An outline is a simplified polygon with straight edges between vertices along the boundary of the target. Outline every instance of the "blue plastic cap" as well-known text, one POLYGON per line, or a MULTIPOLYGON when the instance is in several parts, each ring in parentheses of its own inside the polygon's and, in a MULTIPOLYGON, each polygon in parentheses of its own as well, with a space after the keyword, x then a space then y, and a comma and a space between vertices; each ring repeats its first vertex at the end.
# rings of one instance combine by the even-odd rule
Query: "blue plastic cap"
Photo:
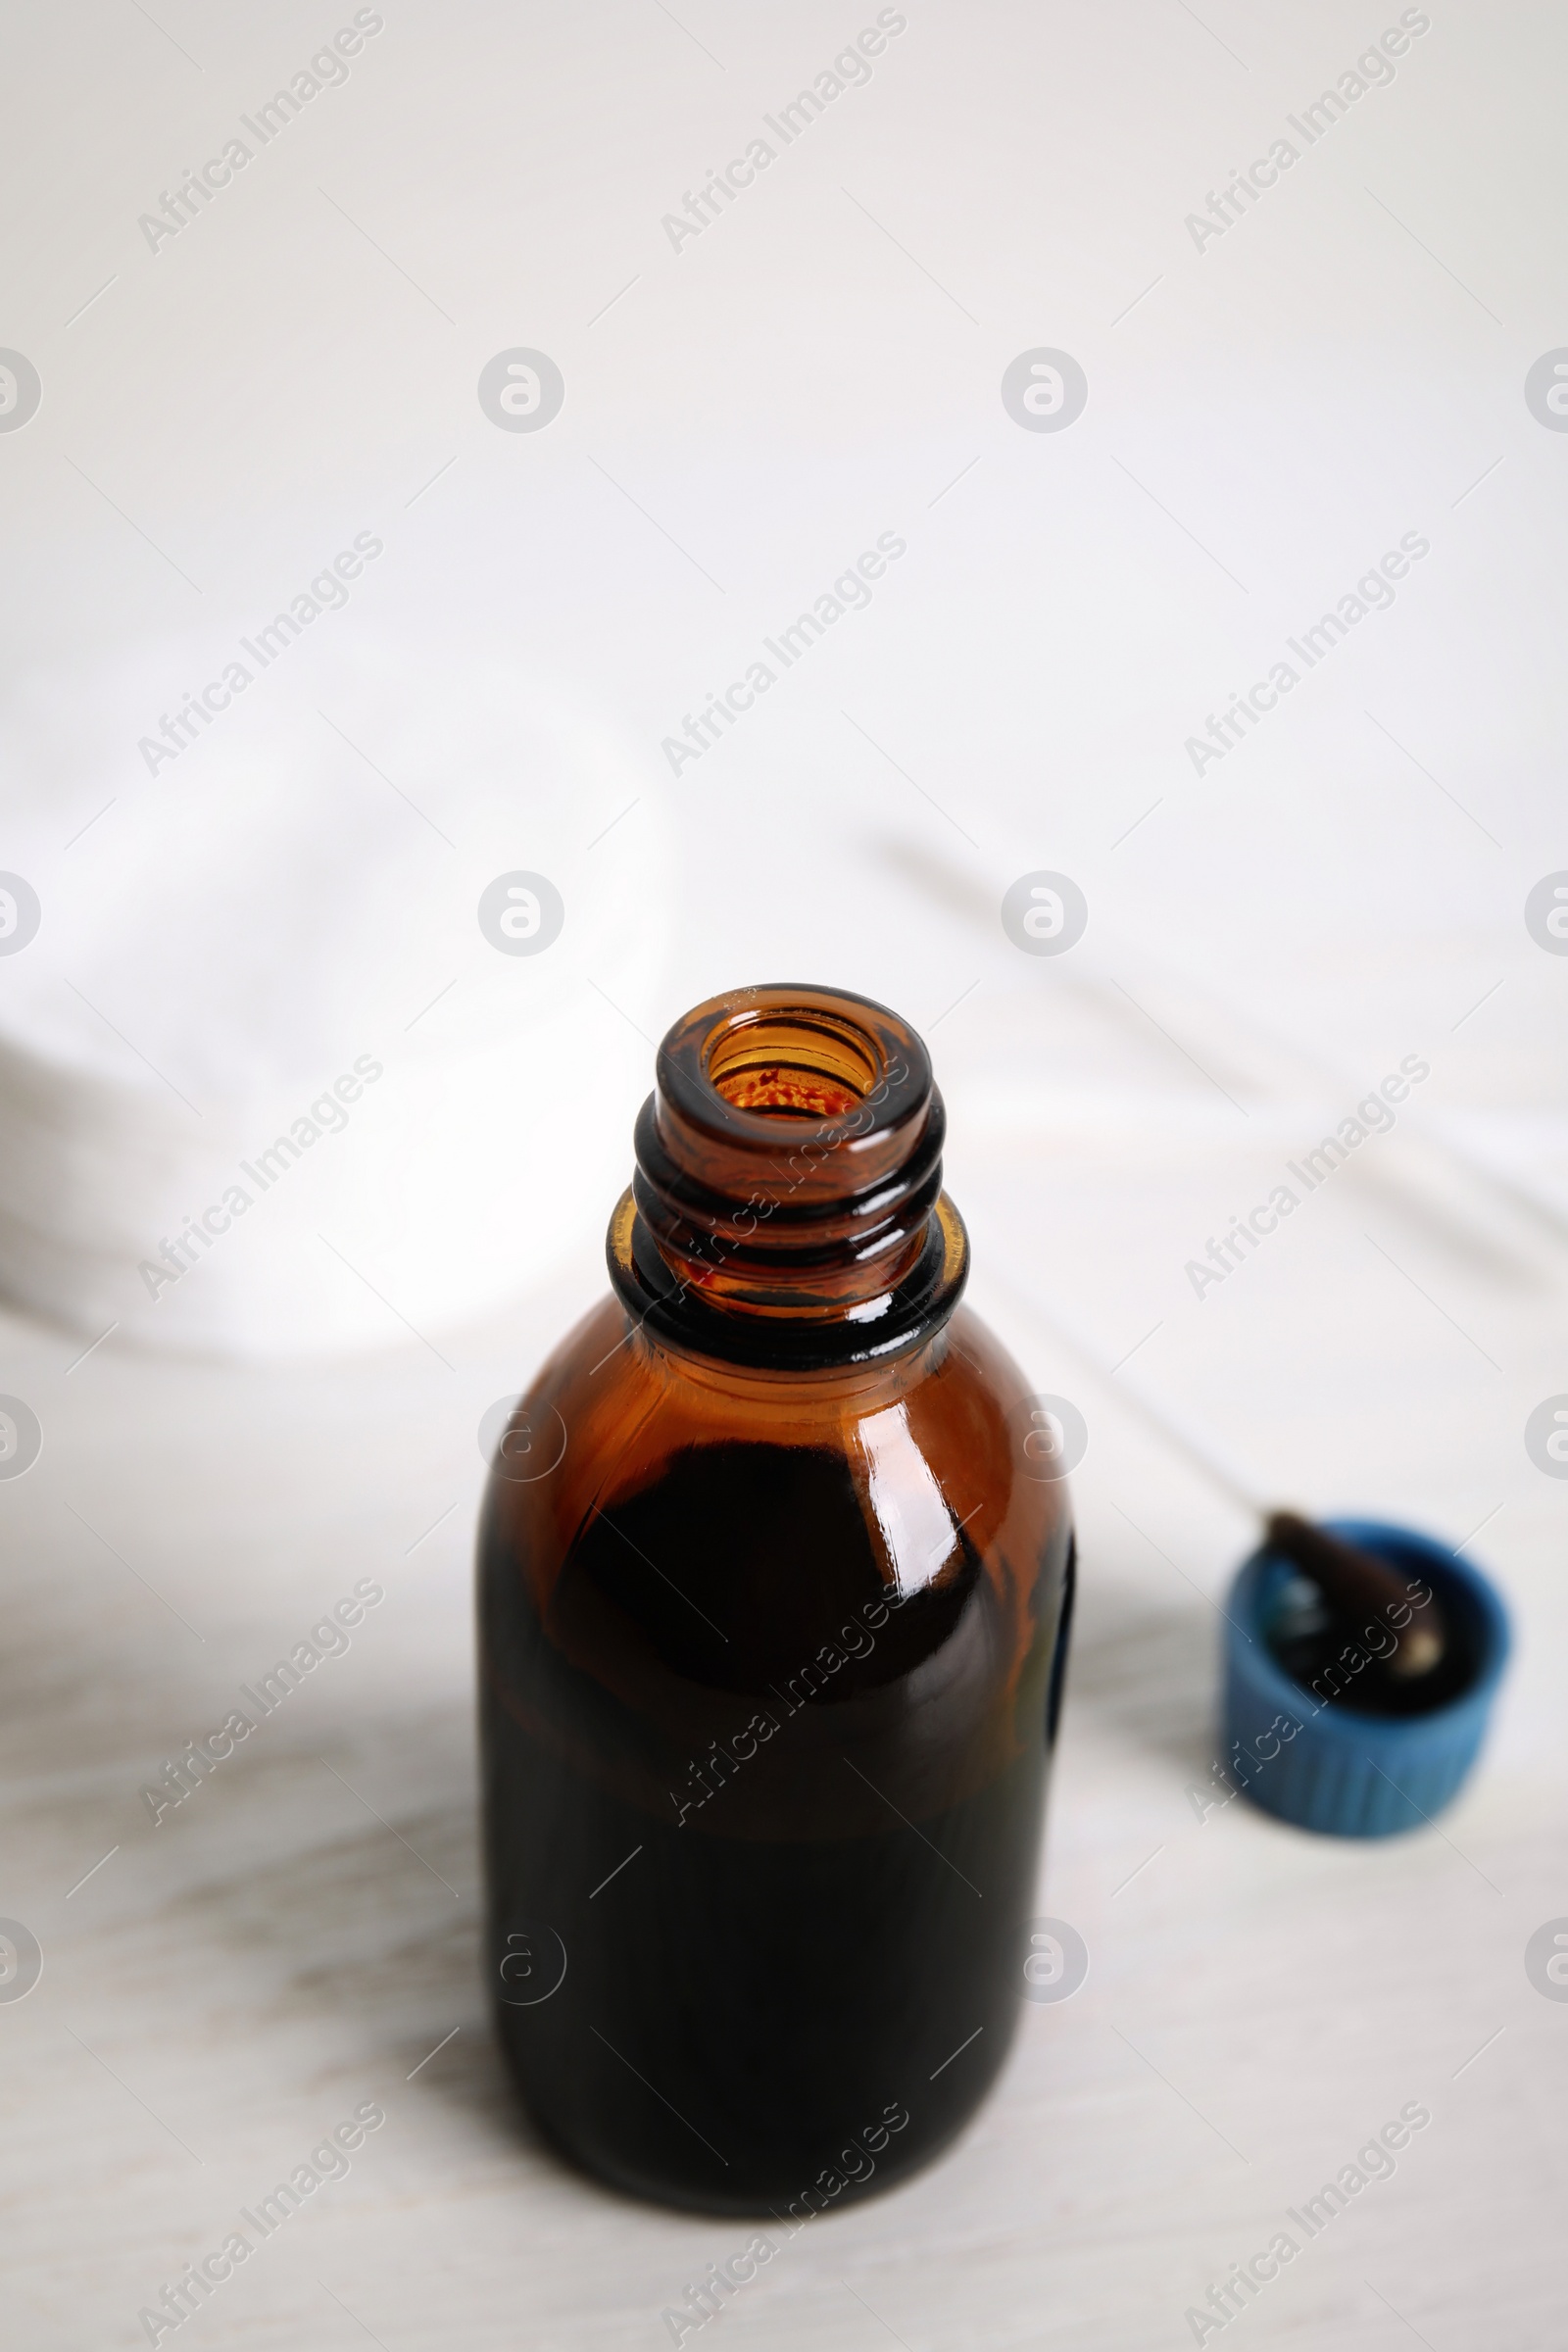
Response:
POLYGON ((1382 1837, 1421 1827, 1453 1799, 1478 1754, 1511 1643, 1507 1616, 1492 1582, 1453 1552, 1408 1528, 1361 1520, 1325 1521, 1330 1531, 1430 1588, 1475 1670, 1458 1694, 1424 1712, 1395 1718, 1356 1710, 1354 1672, 1333 1704, 1290 1675, 1273 1654, 1266 1640, 1301 1572, 1281 1556, 1261 1547, 1244 1563, 1230 1592, 1225 1639, 1224 1740, 1227 1772, 1260 1807, 1298 1826, 1340 1837, 1382 1837))

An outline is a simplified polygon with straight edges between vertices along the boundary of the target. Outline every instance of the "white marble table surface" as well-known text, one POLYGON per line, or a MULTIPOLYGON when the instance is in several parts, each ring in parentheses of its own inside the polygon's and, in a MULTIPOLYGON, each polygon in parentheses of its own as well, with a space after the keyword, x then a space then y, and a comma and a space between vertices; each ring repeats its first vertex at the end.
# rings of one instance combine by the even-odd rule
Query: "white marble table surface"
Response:
MULTIPOLYGON (((1494 1511, 1478 1546, 1508 1592, 1522 1641, 1481 1772, 1440 1826, 1384 1845, 1311 1839, 1236 1803, 1200 1819, 1189 1793, 1214 1758, 1215 1597, 1247 1539, 1246 1525, 1023 1312, 1002 1269, 1022 1266, 1044 1197, 1062 1261, 1054 1296, 1117 1353, 1155 1320, 1086 1271, 1089 1239, 1206 1215, 1208 1148, 1167 1150, 1157 1198, 1118 1152, 996 1136, 959 1185, 981 1258, 975 1291, 1041 1386, 1081 1396, 1093 1437, 1076 1484, 1084 1549, 1083 1597, 1050 1825, 1045 1901, 1088 1939, 1091 1977, 1068 2004, 1028 2008, 1003 2084, 955 2153, 905 2188, 809 2228, 712 2326, 737 2347, 792 2344, 1116 2348, 1192 2340, 1182 2315, 1409 2101, 1431 2108, 1432 2126, 1234 2325, 1256 2342, 1384 2349, 1415 2332, 1438 2352, 1560 2342, 1561 2074, 1568 2016, 1526 1983, 1526 1936, 1564 1906, 1560 1705, 1562 1488, 1536 1473, 1517 1439, 1523 1408, 1556 1379, 1558 1303, 1518 1273, 1543 1237, 1517 1226, 1510 1274, 1474 1259, 1433 1238, 1411 1239, 1358 1176, 1277 1272, 1250 1340, 1175 1299, 1136 1368, 1293 1496, 1410 1516, 1456 1541, 1494 1511), (1322 1275, 1375 1221, 1426 1292, 1366 1269, 1353 1334, 1322 1275), (1241 1358, 1288 1317, 1290 1362, 1241 1358)), ((116 1353, 15 1319, 2 1329, 8 1386, 34 1398, 47 1438, 35 1469, 0 1490, 6 1553, 4 1911, 32 1929, 46 1957, 37 1988, 0 2012, 6 2342, 37 2352, 133 2343, 137 2311, 365 2100, 384 2107, 386 2126, 181 2330, 180 2341, 241 2347, 638 2348, 670 2340, 660 2315, 745 2232, 626 2203, 568 2174, 529 2138, 505 2090, 479 1988, 469 1588, 479 1419, 599 1284, 588 1260, 489 1328, 333 1366, 243 1372, 116 1353), (138 1792, 159 1766, 363 1577, 387 1597, 236 1755, 155 1829, 138 1792)))

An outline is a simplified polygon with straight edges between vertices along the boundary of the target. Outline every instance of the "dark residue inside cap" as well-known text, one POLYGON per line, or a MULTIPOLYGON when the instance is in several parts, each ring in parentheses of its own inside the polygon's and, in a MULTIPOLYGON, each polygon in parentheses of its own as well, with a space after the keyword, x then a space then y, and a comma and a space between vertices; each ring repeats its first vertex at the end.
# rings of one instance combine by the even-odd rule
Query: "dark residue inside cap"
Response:
MULTIPOLYGON (((1403 1678, 1390 1670, 1395 1636, 1386 1616, 1376 1608, 1349 1613, 1332 1603, 1316 1582, 1297 1571, 1284 1580, 1266 1618, 1265 1635, 1270 1652, 1284 1671, 1321 1702, 1375 1717, 1396 1718, 1425 1714, 1459 1697, 1475 1678, 1476 1660, 1467 1628, 1449 1611, 1442 1654, 1428 1671, 1403 1678)), ((1436 1603, 1420 1599, 1432 1587, 1417 1577, 1403 1580, 1414 1622, 1436 1603)))

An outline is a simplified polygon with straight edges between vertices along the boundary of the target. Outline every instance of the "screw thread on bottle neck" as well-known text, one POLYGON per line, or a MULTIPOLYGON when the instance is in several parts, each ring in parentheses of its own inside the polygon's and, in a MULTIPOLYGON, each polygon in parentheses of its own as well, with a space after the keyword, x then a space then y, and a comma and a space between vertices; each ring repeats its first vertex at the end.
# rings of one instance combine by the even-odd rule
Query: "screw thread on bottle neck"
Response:
POLYGON ((656 1089, 636 1122, 636 1225, 677 1287, 727 1315, 834 1322, 873 1321, 930 1250, 940 1195, 945 1114, 924 1046, 910 1028, 883 1006, 852 993, 775 985, 710 1000, 670 1029, 659 1051, 656 1089))

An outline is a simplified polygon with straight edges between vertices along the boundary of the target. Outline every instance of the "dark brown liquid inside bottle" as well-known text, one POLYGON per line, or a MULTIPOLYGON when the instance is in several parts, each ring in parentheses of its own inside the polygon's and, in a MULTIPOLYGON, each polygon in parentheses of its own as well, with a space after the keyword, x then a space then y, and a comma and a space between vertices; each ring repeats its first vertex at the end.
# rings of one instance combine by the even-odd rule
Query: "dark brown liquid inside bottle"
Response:
POLYGON ((771 988, 701 1007, 661 1050, 659 1091, 638 1124, 639 1180, 611 1225, 614 1294, 550 1360, 521 1407, 491 1482, 481 1544, 480 1626, 491 1982, 501 2035, 534 2119, 578 2164, 633 2192, 708 2210, 798 2216, 888 2183, 925 2161, 961 2127, 999 2071, 1016 2023, 1070 1593, 1070 1537, 1062 1485, 1034 1476, 1020 1441, 1032 1428, 1023 1377, 957 1299, 967 1256, 961 1225, 940 1192, 941 1107, 919 1041, 881 1006, 820 991, 771 988))

